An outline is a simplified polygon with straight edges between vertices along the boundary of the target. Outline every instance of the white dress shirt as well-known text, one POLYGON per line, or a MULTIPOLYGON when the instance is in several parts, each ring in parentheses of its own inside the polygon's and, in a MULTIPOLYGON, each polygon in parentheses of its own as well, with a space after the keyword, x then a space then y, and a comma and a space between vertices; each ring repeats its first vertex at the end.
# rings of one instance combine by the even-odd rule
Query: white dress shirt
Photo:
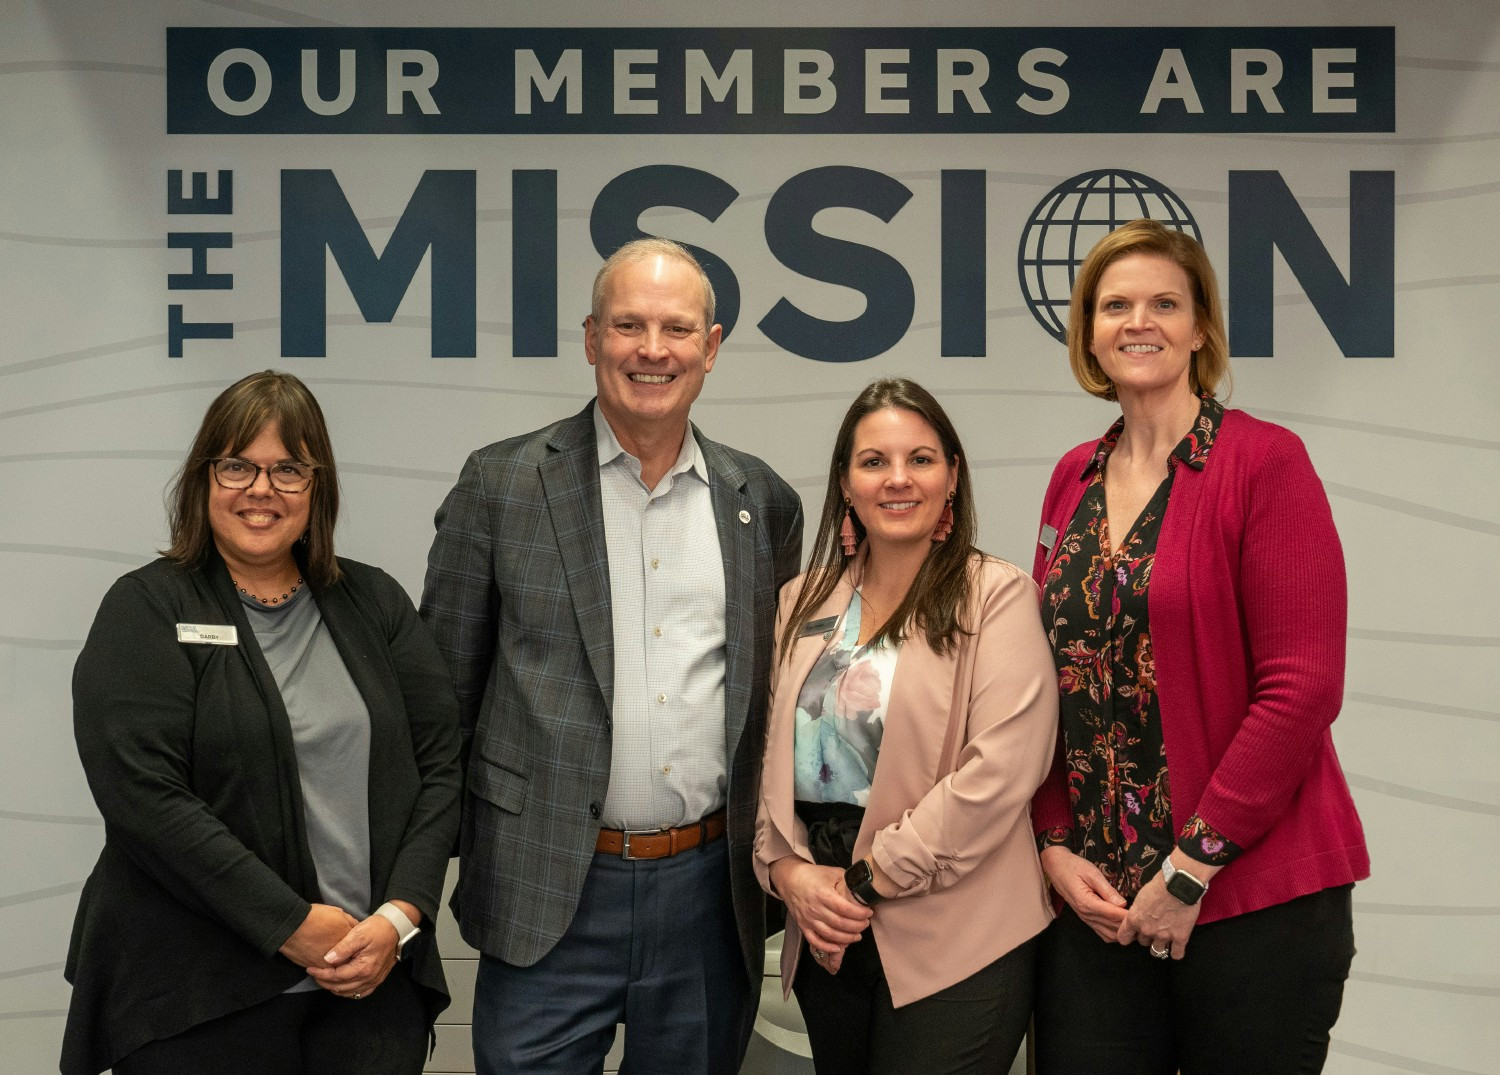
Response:
POLYGON ((725 579, 706 463, 689 426, 676 462, 652 490, 642 482, 640 461, 624 450, 596 403, 594 415, 613 614, 614 660, 612 766, 602 821, 606 827, 633 831, 689 824, 725 805, 727 785, 725 733, 725 579))

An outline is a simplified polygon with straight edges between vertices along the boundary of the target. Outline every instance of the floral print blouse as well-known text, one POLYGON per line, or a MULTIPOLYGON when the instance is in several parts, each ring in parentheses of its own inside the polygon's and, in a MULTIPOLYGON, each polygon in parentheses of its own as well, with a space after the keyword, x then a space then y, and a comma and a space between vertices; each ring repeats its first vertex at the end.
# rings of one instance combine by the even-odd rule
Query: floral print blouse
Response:
POLYGON ((899 644, 858 645, 862 608, 861 596, 856 589, 841 624, 832 630, 828 647, 807 676, 798 695, 795 734, 794 783, 796 800, 819 803, 842 802, 862 807, 866 805, 878 757, 893 676, 899 652, 899 644))
POLYGON ((1154 876, 1174 842, 1188 856, 1211 865, 1228 864, 1241 850, 1194 815, 1175 835, 1172 830, 1168 752, 1163 739, 1150 630, 1148 596, 1157 544, 1177 468, 1185 466, 1200 470, 1205 466, 1223 415, 1223 406, 1204 396, 1196 424, 1169 456, 1166 475, 1117 550, 1112 551, 1103 481, 1107 461, 1125 426, 1121 417, 1102 438, 1090 463, 1094 476, 1058 545, 1043 586, 1043 615, 1059 673, 1063 748, 1074 827, 1052 829, 1040 835, 1041 846, 1064 845, 1094 864, 1128 901, 1154 876))

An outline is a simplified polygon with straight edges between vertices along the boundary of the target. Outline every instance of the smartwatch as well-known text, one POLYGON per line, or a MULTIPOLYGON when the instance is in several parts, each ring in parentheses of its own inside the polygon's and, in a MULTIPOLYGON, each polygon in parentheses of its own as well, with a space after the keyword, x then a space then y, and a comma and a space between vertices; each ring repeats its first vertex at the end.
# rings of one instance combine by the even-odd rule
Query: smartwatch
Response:
POLYGON ((420 930, 400 909, 390 902, 386 902, 376 909, 375 914, 387 919, 396 930, 398 938, 396 957, 399 962, 407 944, 419 934, 420 930))
POLYGON ((844 873, 844 881, 851 894, 864 905, 872 907, 884 898, 875 888, 873 868, 865 858, 853 863, 844 873))
POLYGON ((1169 856, 1163 859, 1162 873, 1168 893, 1184 904, 1189 905, 1196 904, 1208 890, 1208 883, 1200 880, 1189 873, 1175 867, 1169 856))

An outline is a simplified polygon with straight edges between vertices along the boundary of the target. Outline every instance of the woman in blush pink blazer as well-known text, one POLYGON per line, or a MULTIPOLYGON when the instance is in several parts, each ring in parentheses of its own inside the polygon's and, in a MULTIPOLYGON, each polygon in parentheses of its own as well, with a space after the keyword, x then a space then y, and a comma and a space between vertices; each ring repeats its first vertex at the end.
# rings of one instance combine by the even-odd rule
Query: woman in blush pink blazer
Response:
POLYGON ((1031 1011, 1035 938, 1051 920, 1027 805, 1052 760, 1057 718, 1056 677, 1040 619, 1036 586, 1019 568, 974 550, 975 518, 968 469, 953 425, 932 396, 914 382, 875 381, 853 402, 836 437, 826 501, 809 571, 783 588, 756 844, 755 871, 766 890, 786 903, 789 914, 782 959, 783 983, 799 997, 818 1072, 1005 1072, 1017 1052, 1031 1011))

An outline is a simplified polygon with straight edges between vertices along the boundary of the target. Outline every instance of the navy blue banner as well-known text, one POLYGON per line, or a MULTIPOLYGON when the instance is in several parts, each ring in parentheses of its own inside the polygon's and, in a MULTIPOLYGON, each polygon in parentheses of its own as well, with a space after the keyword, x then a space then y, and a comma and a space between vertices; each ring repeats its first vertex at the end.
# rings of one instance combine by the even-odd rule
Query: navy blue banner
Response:
POLYGON ((1395 28, 1341 27, 596 28, 586 29, 486 28, 168 28, 167 133, 264 134, 774 134, 1395 132, 1395 28))

